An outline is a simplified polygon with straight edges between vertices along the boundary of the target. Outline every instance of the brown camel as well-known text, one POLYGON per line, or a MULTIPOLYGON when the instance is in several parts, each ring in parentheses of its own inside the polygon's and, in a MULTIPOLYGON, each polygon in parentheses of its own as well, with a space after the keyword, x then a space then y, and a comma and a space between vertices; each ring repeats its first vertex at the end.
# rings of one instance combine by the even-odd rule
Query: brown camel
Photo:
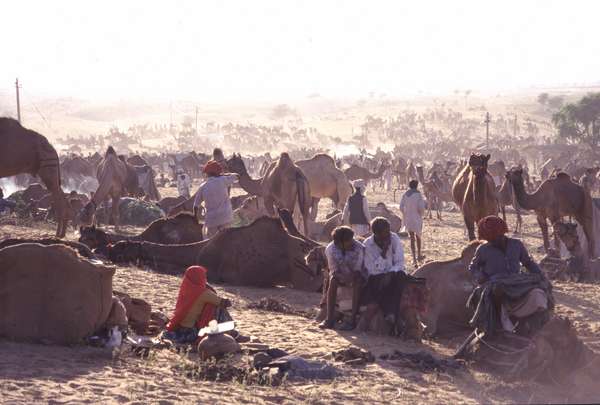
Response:
POLYGON ((197 221, 193 215, 188 213, 181 213, 176 216, 167 218, 162 218, 152 222, 141 234, 134 236, 127 236, 106 232, 94 226, 81 227, 79 241, 92 249, 99 249, 103 250, 107 246, 123 240, 138 241, 143 241, 167 245, 178 244, 187 244, 202 241, 202 231, 203 225, 197 221))
POLYGON ((475 224, 481 219, 490 215, 497 215, 499 207, 494 180, 487 170, 487 165, 491 155, 472 154, 468 163, 457 177, 453 183, 452 192, 455 203, 460 207, 463 214, 465 224, 468 232, 469 240, 475 240, 475 224))
POLYGON ((313 274, 306 265, 304 257, 315 245, 302 239, 291 236, 284 228, 278 218, 262 217, 247 226, 228 229, 220 232, 209 240, 185 245, 163 245, 146 242, 125 241, 116 243, 109 251, 109 259, 115 262, 143 262, 159 271, 169 271, 180 274, 190 265, 204 265, 208 270, 209 282, 221 282, 229 284, 263 287, 272 287, 276 285, 289 284, 296 288, 309 291, 317 291, 322 283, 322 275, 313 274))
POLYGON ((300 168, 308 180, 312 197, 311 218, 314 222, 317 216, 318 205, 321 198, 330 198, 333 202, 336 209, 343 209, 347 199, 352 193, 352 188, 344 172, 336 167, 334 159, 326 154, 317 154, 310 159, 296 161, 296 165, 300 168))
MULTIPOLYGON (((583 187, 573 182, 568 174, 560 172, 557 176, 544 181, 532 195, 526 192, 524 184, 523 173, 521 169, 511 169, 508 176, 513 186, 517 202, 523 209, 536 211, 538 223, 541 228, 546 252, 550 247, 547 220, 548 218, 553 224, 559 222, 563 217, 568 216, 572 217, 582 226, 588 242, 588 252, 590 257, 595 258, 597 253, 595 249, 595 236, 593 230, 593 208, 591 196, 585 192, 583 187)), ((555 234, 555 246, 558 250, 558 236, 555 234)))
POLYGON ((112 304, 112 279, 115 271, 114 267, 103 266, 79 256, 76 251, 66 246, 54 244, 47 246, 35 243, 24 243, 0 249, 0 284, 4 287, 0 291, 0 300, 2 307, 0 314, 0 335, 16 340, 51 342, 57 344, 77 344, 100 329, 108 319, 112 304))
POLYGON ((514 233, 521 233, 522 229, 522 220, 521 209, 519 205, 516 200, 514 189, 510 181, 509 174, 505 172, 505 178, 502 184, 498 190, 498 198, 502 214, 503 220, 506 221, 506 206, 513 206, 516 214, 516 222, 514 230, 514 233))
POLYGON ((84 208, 81 213, 79 223, 86 225, 91 225, 94 221, 94 215, 98 206, 108 198, 112 198, 112 215, 116 230, 119 225, 119 201, 121 197, 125 196, 127 192, 128 170, 126 163, 119 158, 111 145, 107 150, 104 158, 100 163, 97 169, 97 176, 99 183, 99 187, 88 204, 84 208))
POLYGON ((94 177, 95 173, 95 169, 93 165, 87 160, 77 155, 65 158, 61 164, 61 172, 64 179, 71 178, 75 179, 79 179, 85 177, 94 177))
POLYGON ((311 193, 309 182, 300 168, 294 164, 288 153, 282 153, 279 159, 271 164, 264 177, 257 180, 251 179, 240 155, 235 155, 227 161, 227 168, 240 176, 239 184, 248 194, 262 196, 269 215, 275 216, 274 205, 282 209, 286 209, 293 213, 297 203, 303 220, 305 236, 309 234, 310 213, 311 203, 310 199, 311 193))
POLYGON ((343 171, 349 181, 354 181, 360 179, 362 179, 368 184, 370 180, 375 180, 380 179, 385 171, 389 166, 386 164, 382 163, 379 167, 378 171, 375 173, 370 172, 369 170, 363 167, 353 164, 348 168, 343 171))
POLYGON ((430 262, 422 266, 412 274, 416 277, 426 278, 430 293, 430 304, 422 320, 426 326, 426 334, 433 336, 440 331, 447 332, 458 328, 466 329, 471 316, 466 306, 467 299, 475 287, 475 283, 467 269, 474 256, 475 252, 481 241, 473 241, 463 249, 459 258, 446 261, 438 261, 430 262))
POLYGON ((59 159, 56 151, 45 137, 34 131, 22 127, 19 122, 13 119, 0 117, 0 142, 6 147, 0 148, 0 178, 14 176, 22 173, 26 173, 39 177, 53 197, 58 221, 56 233, 57 237, 65 237, 67 225, 66 216, 66 210, 67 202, 61 188, 61 176, 59 159))

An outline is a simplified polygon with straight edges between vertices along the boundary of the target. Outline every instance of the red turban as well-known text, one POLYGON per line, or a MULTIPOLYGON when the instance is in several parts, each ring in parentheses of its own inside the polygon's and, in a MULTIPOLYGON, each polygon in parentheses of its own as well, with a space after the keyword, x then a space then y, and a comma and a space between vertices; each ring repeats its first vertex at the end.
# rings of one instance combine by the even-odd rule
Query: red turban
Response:
POLYGON ((491 215, 481 219, 478 223, 478 230, 479 238, 488 241, 492 241, 505 234, 508 233, 508 229, 507 225, 504 220, 496 216, 491 215))
MULTIPOLYGON (((168 331, 173 331, 177 329, 179 325, 184 319, 196 300, 207 288, 207 272, 206 268, 199 266, 191 266, 186 271, 181 285, 179 291, 174 314, 167 326, 168 331)), ((209 304, 205 304, 204 308, 195 325, 199 328, 206 326, 210 320, 214 318, 215 307, 209 304)))
POLYGON ((204 167, 203 172, 208 175, 212 175, 217 176, 221 174, 223 170, 222 166, 217 162, 213 160, 209 160, 204 167))

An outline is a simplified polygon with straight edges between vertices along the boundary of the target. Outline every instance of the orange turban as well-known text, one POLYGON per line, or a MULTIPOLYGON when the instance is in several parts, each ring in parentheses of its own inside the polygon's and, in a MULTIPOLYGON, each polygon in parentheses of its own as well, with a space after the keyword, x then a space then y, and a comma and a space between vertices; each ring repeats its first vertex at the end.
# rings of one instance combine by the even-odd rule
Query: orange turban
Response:
POLYGON ((204 167, 203 172, 208 175, 210 175, 217 176, 221 174, 223 170, 222 166, 217 162, 213 160, 209 160, 204 167))
POLYGON ((479 238, 488 241, 492 241, 505 234, 508 233, 508 228, 506 222, 502 219, 497 216, 492 215, 481 219, 478 223, 478 230, 479 238))

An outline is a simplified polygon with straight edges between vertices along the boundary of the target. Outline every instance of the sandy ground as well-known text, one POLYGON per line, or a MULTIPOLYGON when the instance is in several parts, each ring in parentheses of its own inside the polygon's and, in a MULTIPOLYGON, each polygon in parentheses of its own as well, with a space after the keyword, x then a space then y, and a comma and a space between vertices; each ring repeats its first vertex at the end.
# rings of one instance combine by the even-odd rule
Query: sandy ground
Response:
MULTIPOLYGON (((0 340, 0 403, 65 402, 87 403, 110 402, 133 403, 284 403, 288 402, 329 403, 357 402, 372 403, 504 403, 576 402, 600 400, 600 388, 587 392, 570 393, 565 389, 530 383, 507 383, 493 375, 477 371, 471 367, 448 373, 422 373, 412 368, 400 367, 392 361, 379 360, 364 367, 354 368, 336 363, 342 374, 333 381, 296 383, 286 382, 280 387, 247 386, 239 383, 219 383, 191 380, 183 375, 176 366, 197 359, 167 350, 153 351, 148 359, 141 359, 126 351, 116 356, 106 350, 81 346, 65 347, 24 344, 0 340)), ((266 344, 312 359, 329 359, 330 353, 352 344, 378 355, 399 350, 407 352, 425 350, 441 357, 449 356, 460 343, 460 339, 427 340, 422 344, 405 342, 399 339, 352 332, 320 331, 313 321, 300 316, 245 309, 246 304, 267 297, 277 298, 301 310, 313 310, 318 303, 319 294, 296 291, 288 288, 263 289, 217 285, 218 292, 234 301, 232 313, 241 332, 258 338, 266 344)), ((596 351, 600 351, 600 286, 593 285, 556 283, 555 288, 558 305, 557 312, 572 319, 581 337, 596 351)), ((114 288, 147 300, 156 309, 161 309, 170 314, 174 306, 180 281, 179 277, 159 274, 134 267, 119 267, 114 278, 114 288)), ((425 253, 428 260, 456 257, 466 241, 460 214, 444 212, 444 221, 426 220, 424 233, 425 253)), ((55 229, 48 224, 34 228, 14 226, 0 226, 0 238, 52 235, 55 229)), ((523 238, 538 260, 542 257, 536 250, 541 244, 540 232, 533 216, 526 215, 523 238)), ((369 193, 370 202, 385 201, 394 208, 391 194, 369 193)), ((509 215, 509 225, 514 224, 514 217, 509 215)), ((70 233, 68 237, 73 240, 77 235, 70 233)))

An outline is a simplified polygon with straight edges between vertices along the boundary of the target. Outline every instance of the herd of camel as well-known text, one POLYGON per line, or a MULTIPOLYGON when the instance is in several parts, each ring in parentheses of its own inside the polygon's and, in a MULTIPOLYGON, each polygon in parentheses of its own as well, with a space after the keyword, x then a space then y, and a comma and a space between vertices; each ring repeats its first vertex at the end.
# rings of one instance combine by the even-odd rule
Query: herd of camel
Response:
MULTIPOLYGON (((336 209, 341 211, 347 198, 353 191, 350 180, 357 178, 376 180, 386 170, 385 166, 374 173, 358 166, 342 171, 331 156, 319 153, 310 159, 294 161, 284 152, 278 159, 267 165, 261 178, 252 178, 241 155, 235 154, 225 162, 228 171, 239 174, 239 186, 250 195, 241 205, 259 204, 267 214, 242 227, 229 229, 208 240, 202 240, 202 225, 188 212, 191 198, 172 205, 168 211, 173 214, 154 222, 141 234, 131 237, 108 233, 93 226, 81 227, 80 243, 65 242, 86 255, 102 254, 115 262, 131 262, 144 263, 162 271, 179 273, 189 265, 203 263, 209 270, 209 280, 241 285, 272 286, 284 283, 304 290, 317 291, 322 285, 320 272, 324 264, 324 246, 309 237, 309 226, 316 218, 320 199, 331 199, 336 209), (298 232, 293 218, 294 213, 301 214, 304 233, 298 232)), ((450 193, 454 202, 461 210, 470 242, 459 258, 445 262, 430 262, 418 269, 415 275, 426 278, 433 295, 440 299, 430 307, 425 321, 430 333, 436 331, 438 319, 457 319, 465 322, 464 297, 465 267, 471 259, 478 244, 474 229, 478 220, 488 215, 497 215, 503 204, 534 211, 542 231, 545 249, 550 249, 547 220, 554 225, 564 217, 572 217, 581 225, 587 238, 589 252, 594 256, 593 205, 590 194, 566 174, 560 173, 546 180, 532 194, 527 190, 524 170, 518 167, 506 171, 502 187, 498 188, 489 170, 490 155, 474 154, 457 169, 450 193)), ((57 220, 57 238, 64 238, 67 225, 67 198, 61 189, 61 169, 58 154, 44 136, 23 127, 14 119, 0 118, 0 140, 12 147, 0 149, 0 178, 26 173, 39 177, 50 193, 57 220)), ((112 147, 108 149, 96 168, 98 188, 79 214, 79 224, 92 225, 95 210, 107 199, 112 199, 114 223, 118 225, 118 200, 128 193, 128 172, 133 163, 118 156, 112 147)), ((0 242, 0 248, 17 242, 11 240, 0 242)), ((334 225, 342 220, 338 211, 334 225)), ((56 243, 57 239, 47 239, 44 243, 56 243)))

